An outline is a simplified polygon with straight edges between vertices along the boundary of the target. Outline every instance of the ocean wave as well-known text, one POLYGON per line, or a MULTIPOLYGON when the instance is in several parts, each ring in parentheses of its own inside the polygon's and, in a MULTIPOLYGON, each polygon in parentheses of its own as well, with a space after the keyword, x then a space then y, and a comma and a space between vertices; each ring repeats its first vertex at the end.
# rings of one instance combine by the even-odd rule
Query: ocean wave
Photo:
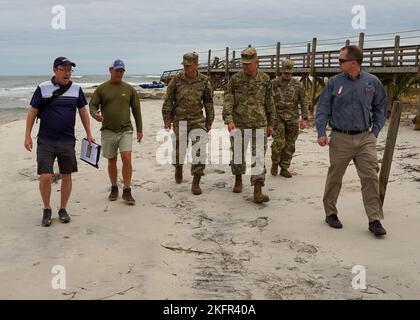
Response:
POLYGON ((36 87, 37 86, 33 87, 24 87, 4 88, 0 88, 0 97, 14 97, 18 98, 21 97, 25 97, 32 94, 35 91, 36 87))
POLYGON ((160 78, 160 75, 127 75, 127 77, 132 78, 160 78))
POLYGON ((29 108, 28 103, 24 104, 20 105, 22 106, 10 106, 4 105, 6 106, 0 106, 0 115, 4 115, 5 113, 10 114, 16 112, 22 113, 21 112, 26 110, 29 108))

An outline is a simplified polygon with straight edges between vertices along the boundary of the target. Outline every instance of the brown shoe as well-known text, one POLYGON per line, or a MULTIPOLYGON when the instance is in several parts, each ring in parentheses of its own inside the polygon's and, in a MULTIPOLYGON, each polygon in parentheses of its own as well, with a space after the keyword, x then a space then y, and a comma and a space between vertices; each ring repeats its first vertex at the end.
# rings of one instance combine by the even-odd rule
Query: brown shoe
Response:
POLYGON ((175 180, 177 184, 181 184, 183 180, 183 166, 179 165, 175 166, 175 180))
POLYGON ((383 227, 380 221, 379 220, 375 220, 375 221, 369 223, 369 230, 376 236, 381 236, 386 235, 386 231, 383 227))
POLYGON ((337 214, 334 213, 327 216, 325 220, 328 224, 331 227, 336 229, 340 229, 344 227, 338 218, 337 214))
POLYGON ((288 171, 289 170, 285 168, 281 168, 280 175, 287 178, 292 178, 292 174, 288 171))
POLYGON ((111 201, 116 201, 118 198, 118 194, 119 192, 117 184, 116 186, 111 186, 111 191, 108 198, 110 202, 111 201))
POLYGON ((199 195, 203 192, 202 191, 199 185, 201 177, 201 175, 196 174, 193 176, 193 180, 191 190, 194 195, 199 195))
POLYGON ((253 201, 256 203, 260 203, 267 202, 269 201, 269 197, 266 195, 262 193, 262 184, 258 182, 254 184, 254 196, 253 201))
POLYGON ((128 204, 133 205, 135 204, 135 200, 132 196, 131 192, 131 188, 126 188, 122 190, 124 191, 123 192, 122 197, 124 201, 128 204))
POLYGON ((242 175, 236 175, 235 178, 235 184, 233 190, 234 193, 241 193, 243 188, 242 183, 242 175))
POLYGON ((271 169, 271 175, 276 176, 278 175, 278 164, 274 164, 273 162, 271 169))

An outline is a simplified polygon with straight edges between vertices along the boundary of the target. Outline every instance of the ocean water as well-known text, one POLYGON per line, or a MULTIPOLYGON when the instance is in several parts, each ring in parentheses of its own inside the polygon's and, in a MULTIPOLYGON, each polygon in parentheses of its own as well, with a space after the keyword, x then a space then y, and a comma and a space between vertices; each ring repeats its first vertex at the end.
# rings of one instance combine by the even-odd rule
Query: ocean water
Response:
MULTIPOLYGON (((10 122, 24 117, 33 93, 39 83, 50 79, 52 76, 0 76, 0 123, 10 122)), ((103 82, 109 79, 109 75, 72 75, 72 81, 81 84, 82 88, 87 88, 98 85, 103 82)), ((153 81, 159 81, 161 75, 125 75, 124 80, 129 83, 135 86, 144 83, 150 83, 153 81)))

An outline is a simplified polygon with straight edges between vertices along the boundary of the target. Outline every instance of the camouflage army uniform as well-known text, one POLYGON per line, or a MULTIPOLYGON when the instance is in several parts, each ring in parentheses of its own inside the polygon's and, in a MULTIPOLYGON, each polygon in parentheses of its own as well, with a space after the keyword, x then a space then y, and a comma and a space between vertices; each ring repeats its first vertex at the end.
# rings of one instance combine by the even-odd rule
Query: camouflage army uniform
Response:
POLYGON ((287 169, 289 168, 292 157, 295 151, 295 145, 299 132, 299 126, 298 122, 299 116, 299 106, 300 104, 302 118, 307 120, 307 109, 304 102, 304 89, 301 83, 297 79, 285 80, 282 77, 272 80, 272 89, 276 111, 277 118, 275 123, 273 135, 273 141, 271 146, 272 154, 272 161, 273 165, 277 164, 282 168, 287 169))
MULTIPOLYGON (((262 129, 264 133, 264 156, 267 148, 267 141, 266 130, 267 126, 273 126, 275 116, 275 112, 269 76, 263 72, 259 71, 255 77, 251 77, 240 71, 230 79, 224 98, 223 118, 226 125, 232 121, 235 125, 237 130, 240 130, 242 137, 242 141, 244 141, 244 129, 252 129, 252 140, 251 145, 252 155, 256 156, 256 129, 262 129)), ((245 173, 246 169, 244 158, 243 151, 247 149, 247 145, 242 148, 242 164, 235 164, 232 159, 231 164, 232 174, 237 176, 245 173)), ((265 177, 265 165, 263 173, 256 175, 251 175, 251 185, 255 185, 256 181, 264 185, 265 177)), ((231 136, 231 149, 234 153, 234 141, 231 136)))
MULTIPOLYGON (((179 121, 187 121, 187 135, 194 129, 202 129, 207 131, 207 126, 211 126, 214 119, 213 95, 210 83, 207 77, 199 72, 196 78, 191 79, 186 76, 184 71, 181 71, 171 80, 167 88, 167 91, 162 109, 163 120, 166 122, 172 122, 173 124, 176 142, 176 149, 175 153, 176 161, 175 165, 183 165, 185 157, 185 152, 180 153, 179 146, 179 121), (206 112, 206 118, 203 114, 203 105, 206 112)), ((199 163, 191 165, 191 175, 204 175, 205 164, 199 163)), ((199 136, 191 142, 194 146, 199 140, 199 136)), ((196 156, 200 158, 200 150, 197 150, 196 156)))

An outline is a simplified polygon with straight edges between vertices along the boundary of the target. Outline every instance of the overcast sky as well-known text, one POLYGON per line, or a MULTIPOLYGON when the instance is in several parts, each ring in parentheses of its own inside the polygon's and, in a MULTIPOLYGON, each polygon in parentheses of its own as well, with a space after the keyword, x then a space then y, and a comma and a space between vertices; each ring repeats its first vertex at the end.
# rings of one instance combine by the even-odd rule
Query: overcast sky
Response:
MULTIPOLYGON (((420 29, 420 11, 419 0, 392 1, 388 0, 337 1, 323 0, 318 1, 300 0, 210 0, 206 1, 180 0, 175 1, 163 0, 130 0, 108 1, 76 0, 69 1, 57 0, 22 1, 0 0, 0 75, 50 74, 53 58, 64 55, 77 63, 77 74, 104 74, 113 58, 122 58, 126 63, 128 72, 132 74, 160 74, 164 69, 178 68, 183 53, 194 50, 199 52, 226 47, 241 48, 251 43, 256 46, 273 45, 278 41, 284 43, 310 41, 315 35, 319 40, 358 34, 362 31, 368 34, 374 34, 416 29, 420 29), (351 23, 354 16, 351 11, 354 5, 365 5, 367 17, 366 30, 354 30, 351 23), (66 30, 55 30, 50 26, 54 15, 51 11, 54 5, 63 5, 66 10, 66 30)), ((199 60, 206 60, 206 54, 202 53, 199 60)), ((223 52, 215 52, 221 57, 223 52)))

